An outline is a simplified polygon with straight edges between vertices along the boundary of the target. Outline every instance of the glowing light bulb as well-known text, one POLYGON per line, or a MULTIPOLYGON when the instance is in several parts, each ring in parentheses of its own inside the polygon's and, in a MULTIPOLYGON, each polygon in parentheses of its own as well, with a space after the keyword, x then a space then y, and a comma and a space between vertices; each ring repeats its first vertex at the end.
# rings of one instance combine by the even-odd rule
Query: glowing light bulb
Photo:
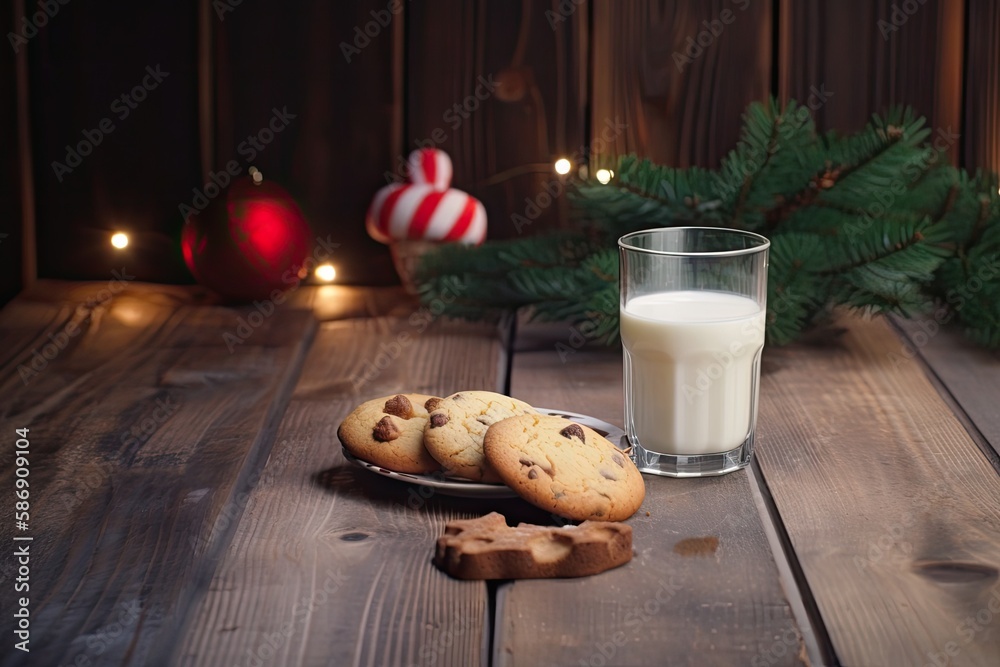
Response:
POLYGON ((572 167, 571 163, 568 159, 564 158, 559 158, 554 165, 555 172, 561 175, 565 175, 569 173, 572 167))
POLYGON ((113 247, 119 249, 123 249, 128 245, 129 241, 128 237, 125 233, 121 232, 117 232, 112 235, 110 240, 113 247))
POLYGON ((331 264, 328 263, 319 265, 315 270, 315 275, 318 280, 326 283, 333 282, 336 277, 336 268, 331 264))
POLYGON ((613 170, 605 169, 598 169, 595 174, 596 179, 602 184, 608 184, 614 176, 613 170))

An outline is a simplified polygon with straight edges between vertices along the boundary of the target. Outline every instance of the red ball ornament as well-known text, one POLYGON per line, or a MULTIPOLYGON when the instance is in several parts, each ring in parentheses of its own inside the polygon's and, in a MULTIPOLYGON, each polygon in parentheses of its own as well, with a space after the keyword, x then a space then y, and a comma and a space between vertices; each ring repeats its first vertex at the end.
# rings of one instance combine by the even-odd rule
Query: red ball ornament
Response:
POLYGON ((246 301, 267 298, 276 290, 286 290, 304 275, 299 275, 311 250, 311 233, 299 207, 288 193, 277 184, 244 178, 235 181, 203 209, 188 216, 182 229, 181 246, 184 260, 197 281, 231 301, 246 301))

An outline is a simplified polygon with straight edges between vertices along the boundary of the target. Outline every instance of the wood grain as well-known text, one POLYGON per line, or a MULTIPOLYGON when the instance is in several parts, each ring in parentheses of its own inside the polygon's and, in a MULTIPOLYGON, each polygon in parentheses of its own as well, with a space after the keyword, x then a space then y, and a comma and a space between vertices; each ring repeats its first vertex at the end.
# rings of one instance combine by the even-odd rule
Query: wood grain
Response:
POLYGON ((483 582, 458 582, 437 571, 430 563, 435 541, 447 519, 480 515, 499 505, 434 495, 420 496, 420 488, 376 476, 346 463, 336 436, 337 426, 356 404, 371 398, 406 391, 443 395, 462 389, 498 389, 502 384, 503 346, 495 328, 439 321, 414 325, 424 319, 382 317, 338 321, 322 325, 281 425, 270 460, 246 501, 246 509, 234 540, 192 622, 179 656, 181 664, 236 664, 271 650, 268 665, 320 664, 390 666, 479 664, 488 644, 488 596, 483 582), (358 382, 372 368, 378 372, 366 382, 358 382), (394 358, 396 344, 402 344, 402 353, 394 358))
POLYGON ((959 151, 957 136, 962 130, 961 104, 964 18, 964 0, 928 0, 907 6, 894 0, 847 0, 836 3, 808 2, 780 2, 778 72, 777 88, 782 99, 794 98, 812 108, 819 129, 851 132, 861 129, 873 113, 881 112, 893 105, 911 105, 928 117, 930 127, 947 131, 950 158, 957 163, 959 151))
POLYGON ((970 436, 984 439, 983 445, 992 450, 991 460, 996 468, 1000 447, 1000 412, 996 409, 1000 394, 1000 352, 984 348, 971 342, 958 331, 929 320, 905 320, 894 318, 893 323, 909 342, 901 344, 900 357, 905 359, 920 358, 926 365, 928 372, 941 383, 943 390, 957 403, 957 407, 969 421, 970 436))
MULTIPOLYGON (((633 527, 635 556, 630 564, 594 577, 572 580, 519 581, 502 587, 498 600, 494 661, 495 665, 724 665, 745 664, 800 665, 808 661, 753 500, 747 475, 743 471, 718 478, 678 479, 644 476, 648 495, 640 511, 627 522, 633 527)), ((538 405, 588 414, 620 425, 622 421, 622 364, 620 348, 583 348, 559 357, 557 343, 573 349, 569 327, 545 326, 540 330, 530 326, 519 334, 511 377, 511 394, 538 405)))
POLYGON ((966 0, 968 8, 967 43, 967 58, 965 63, 964 110, 964 166, 970 169, 981 168, 996 172, 1000 171, 1000 6, 989 0, 966 0))
MULTIPOLYGON (((252 473, 262 466, 316 324, 308 312, 291 310, 261 322, 230 355, 222 336, 245 311, 179 304, 172 288, 134 287, 101 301, 102 284, 73 287, 78 309, 58 300, 50 304, 19 298, 0 314, 1 327, 21 342, 35 325, 35 339, 9 355, 0 373, 4 401, 0 413, 0 430, 11 439, 15 428, 30 428, 30 520, 31 554, 32 664, 154 664, 162 661, 176 641, 176 631, 212 571, 243 508, 236 501, 252 473), (30 348, 53 344, 46 333, 65 334, 71 317, 81 329, 25 384, 16 367, 31 360, 30 348)), ((0 449, 0 485, 14 488, 14 447, 0 449)), ((13 502, 0 507, 0 538, 10 544, 14 529, 13 502)), ((16 664, 21 652, 5 650, 0 663, 16 664)), ((5 614, 0 630, 12 637, 12 615, 5 614)), ((10 560, 4 560, 4 579, 10 581, 10 560)))
POLYGON ((762 379, 757 458, 842 665, 917 665, 932 664, 995 665, 1000 649, 1000 634, 987 623, 967 627, 967 618, 997 614, 987 607, 1000 592, 997 580, 1000 552, 1000 478, 935 391, 916 362, 902 357, 902 344, 883 320, 843 319, 848 330, 837 345, 768 349, 764 362, 770 371, 762 379))
POLYGON ((335 3, 294 0, 277 5, 213 3, 212 23, 215 48, 212 92, 215 118, 214 170, 223 169, 228 160, 236 160, 244 174, 253 163, 266 177, 282 184, 298 199, 315 234, 343 246, 332 257, 342 283, 385 285, 397 283, 388 249, 370 238, 363 227, 366 211, 376 190, 384 184, 383 173, 395 156, 396 138, 402 131, 402 99, 398 83, 402 32, 406 12, 414 3, 365 0, 335 3), (248 150, 246 139, 267 127, 275 107, 295 116, 263 151, 248 150), (217 20, 218 7, 231 7, 217 20), (386 9, 391 6, 403 8, 395 14, 386 9))
POLYGON ((594 164, 608 164, 616 156, 633 152, 670 166, 717 166, 722 157, 738 142, 742 113, 750 102, 765 99, 770 92, 772 3, 723 0, 696 3, 677 0, 639 0, 625 3, 608 0, 595 0, 592 38, 593 85, 590 98, 592 109, 591 133, 594 164), (615 129, 622 124, 627 126, 622 132, 615 129), (697 45, 699 39, 708 46, 697 45))
POLYGON ((472 2, 445 2, 408 4, 407 75, 407 150, 429 145, 448 151, 454 163, 454 185, 479 197, 488 209, 490 238, 506 238, 567 224, 565 200, 557 195, 565 190, 565 182, 552 171, 556 158, 567 155, 579 166, 586 158, 587 132, 588 1, 557 4, 548 0, 479 0, 472 2), (518 224, 511 217, 516 213, 531 222, 518 224), (494 81, 496 89, 489 91, 480 82, 494 81))

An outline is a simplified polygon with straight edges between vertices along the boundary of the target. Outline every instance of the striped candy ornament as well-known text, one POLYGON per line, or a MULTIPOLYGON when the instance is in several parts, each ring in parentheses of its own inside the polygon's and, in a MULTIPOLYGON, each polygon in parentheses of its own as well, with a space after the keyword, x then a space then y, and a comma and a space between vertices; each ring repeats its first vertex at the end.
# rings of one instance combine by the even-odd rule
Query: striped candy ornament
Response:
POLYGON ((374 239, 383 243, 406 240, 453 242, 478 245, 486 239, 486 213, 482 203, 467 193, 453 189, 443 190, 431 185, 419 183, 391 184, 378 191, 368 211, 366 222, 367 231, 374 239))
POLYGON ((413 151, 408 158, 409 178, 410 182, 417 184, 428 184, 442 191, 450 187, 453 171, 452 163, 448 154, 441 150, 428 148, 413 151))

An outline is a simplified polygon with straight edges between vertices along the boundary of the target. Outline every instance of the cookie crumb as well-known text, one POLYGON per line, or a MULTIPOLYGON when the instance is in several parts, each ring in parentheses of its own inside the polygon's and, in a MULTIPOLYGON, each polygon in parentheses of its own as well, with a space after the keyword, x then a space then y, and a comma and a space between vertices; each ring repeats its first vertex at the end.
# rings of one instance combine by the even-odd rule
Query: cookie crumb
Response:
POLYGON ((646 517, 650 517, 651 515, 649 511, 646 511, 645 514, 646 517))
POLYGON ((704 537, 697 537, 687 538, 680 541, 674 546, 673 551, 682 556, 708 556, 715 553, 719 544, 719 539, 714 536, 708 536, 704 537))

